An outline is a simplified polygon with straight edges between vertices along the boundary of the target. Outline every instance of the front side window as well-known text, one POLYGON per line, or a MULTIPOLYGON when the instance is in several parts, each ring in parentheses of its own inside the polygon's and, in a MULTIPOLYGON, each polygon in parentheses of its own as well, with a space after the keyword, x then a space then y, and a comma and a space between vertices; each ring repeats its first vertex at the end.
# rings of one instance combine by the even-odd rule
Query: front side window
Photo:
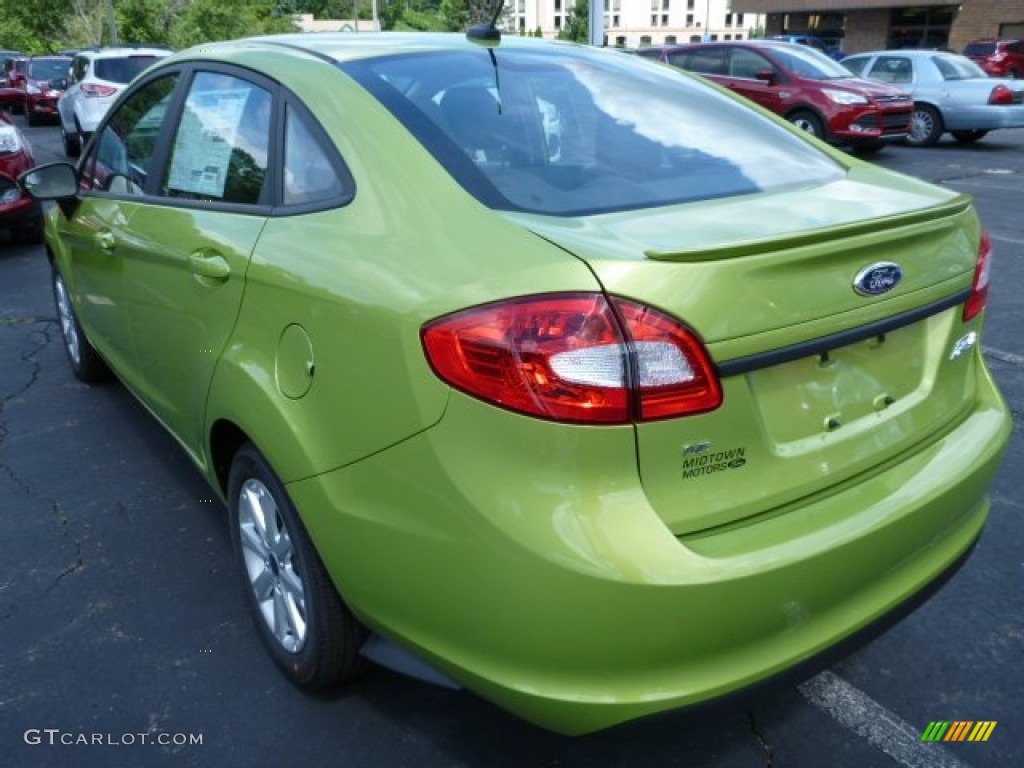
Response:
POLYGON ((526 50, 511 48, 494 51, 495 62, 487 50, 416 54, 348 62, 339 66, 367 88, 471 194, 493 208, 562 216, 635 209, 819 183, 841 177, 844 168, 804 140, 699 81, 638 58, 585 49, 526 50))
POLYGON ((271 92, 250 82, 223 73, 201 72, 196 75, 185 101, 184 110, 173 141, 170 164, 160 193, 170 197, 217 202, 254 205, 262 203, 269 192, 266 185, 272 100, 271 92))
POLYGON ((152 164, 156 143, 170 99, 177 81, 177 75, 173 74, 151 81, 130 96, 112 115, 101 131, 82 167, 82 187, 86 190, 102 191, 120 194, 143 194, 152 164))

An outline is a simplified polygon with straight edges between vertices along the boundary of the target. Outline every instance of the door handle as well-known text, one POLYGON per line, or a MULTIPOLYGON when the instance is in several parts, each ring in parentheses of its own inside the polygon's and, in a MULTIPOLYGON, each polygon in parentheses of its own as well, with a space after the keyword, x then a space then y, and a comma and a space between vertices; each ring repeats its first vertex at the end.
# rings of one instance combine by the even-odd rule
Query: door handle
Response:
POLYGON ((102 231, 94 234, 94 241, 98 247, 105 251, 110 252, 114 249, 116 242, 114 235, 109 231, 102 231))
POLYGON ((193 252, 189 257, 189 268, 197 278, 204 278, 209 281, 220 282, 226 281, 230 275, 230 267, 227 261, 217 253, 193 252))

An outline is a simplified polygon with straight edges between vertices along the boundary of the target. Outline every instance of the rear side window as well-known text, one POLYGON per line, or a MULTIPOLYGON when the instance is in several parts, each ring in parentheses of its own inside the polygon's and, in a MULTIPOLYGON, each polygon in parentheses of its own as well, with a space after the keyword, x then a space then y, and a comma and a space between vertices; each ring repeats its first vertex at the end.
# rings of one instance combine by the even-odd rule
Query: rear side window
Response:
POLYGON ((687 70, 703 74, 722 75, 726 74, 725 52, 719 49, 693 51, 669 56, 669 63, 687 70))
POLYGON ((284 179, 283 201, 284 205, 298 205, 329 200, 340 197, 346 190, 324 150, 317 141, 302 115, 289 105, 285 114, 284 179))
POLYGON ((734 77, 753 79, 761 72, 774 72, 774 66, 763 57, 756 53, 746 49, 738 48, 733 50, 730 59, 729 74, 734 77))
POLYGON ((564 216, 644 208, 826 182, 843 176, 844 168, 805 140, 696 79, 613 52, 558 48, 554 51, 508 48, 489 50, 440 52, 365 59, 339 65, 378 98, 460 184, 491 208, 564 216))
POLYGON ((272 97, 270 92, 250 82, 222 73, 202 72, 196 75, 186 99, 182 116, 175 135, 167 176, 161 192, 171 197, 217 202, 254 205, 265 203, 272 97))
POLYGON ((151 55, 141 55, 115 58, 100 58, 95 60, 94 73, 97 78, 121 84, 125 84, 129 82, 159 58, 151 55))
POLYGON ((881 55, 876 60, 870 72, 870 78, 877 80, 897 84, 904 84, 911 83, 913 79, 913 69, 912 64, 908 58, 900 56, 881 55))

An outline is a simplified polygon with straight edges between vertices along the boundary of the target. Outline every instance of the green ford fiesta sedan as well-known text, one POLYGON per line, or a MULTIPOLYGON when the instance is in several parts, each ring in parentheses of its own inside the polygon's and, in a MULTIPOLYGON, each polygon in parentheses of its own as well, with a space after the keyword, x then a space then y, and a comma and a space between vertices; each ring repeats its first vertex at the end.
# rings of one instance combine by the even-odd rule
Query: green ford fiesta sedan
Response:
POLYGON ((809 661, 899 614, 951 573, 978 539, 989 508, 986 492, 1009 436, 1010 418, 980 355, 991 248, 969 199, 836 152, 699 79, 621 53, 517 38, 482 43, 462 35, 287 35, 207 45, 159 61, 122 94, 73 167, 58 163, 28 172, 21 183, 39 199, 57 200, 46 225, 54 292, 70 366, 85 381, 114 373, 179 441, 227 505, 241 575, 263 639, 284 673, 302 687, 323 688, 351 677, 364 655, 457 683, 545 727, 576 734, 741 690, 809 661))

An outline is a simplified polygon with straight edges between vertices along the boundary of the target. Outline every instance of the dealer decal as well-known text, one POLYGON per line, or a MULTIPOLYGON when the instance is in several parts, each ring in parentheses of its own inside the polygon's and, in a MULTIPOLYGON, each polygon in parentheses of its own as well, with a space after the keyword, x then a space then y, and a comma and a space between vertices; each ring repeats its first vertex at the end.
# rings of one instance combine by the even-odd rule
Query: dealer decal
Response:
POLYGON ((682 466, 682 478, 687 479, 725 471, 739 469, 745 466, 747 462, 744 446, 737 448, 705 453, 700 455, 685 457, 682 466))

